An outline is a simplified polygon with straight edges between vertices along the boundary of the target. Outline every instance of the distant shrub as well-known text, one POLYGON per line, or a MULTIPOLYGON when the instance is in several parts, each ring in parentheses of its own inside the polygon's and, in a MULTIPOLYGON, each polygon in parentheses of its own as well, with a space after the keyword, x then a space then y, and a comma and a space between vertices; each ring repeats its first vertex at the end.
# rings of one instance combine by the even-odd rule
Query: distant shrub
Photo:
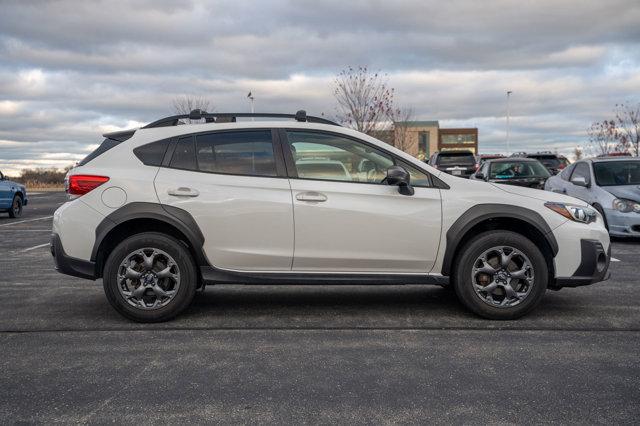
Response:
POLYGON ((67 172, 72 167, 68 167, 62 170, 50 168, 42 168, 24 169, 20 177, 15 180, 25 185, 29 188, 49 188, 62 187, 64 183, 64 178, 67 172))

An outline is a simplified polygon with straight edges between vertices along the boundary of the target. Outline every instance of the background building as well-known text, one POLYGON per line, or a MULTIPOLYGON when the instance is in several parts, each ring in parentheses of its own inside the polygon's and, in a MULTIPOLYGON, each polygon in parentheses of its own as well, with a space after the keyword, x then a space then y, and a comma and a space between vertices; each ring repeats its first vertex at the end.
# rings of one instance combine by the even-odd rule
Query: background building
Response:
POLYGON ((407 121, 394 123, 393 138, 393 144, 398 148, 412 155, 421 160, 427 160, 431 154, 437 151, 454 150, 460 150, 462 149, 471 151, 476 155, 478 151, 478 128, 439 128, 439 121, 407 121))

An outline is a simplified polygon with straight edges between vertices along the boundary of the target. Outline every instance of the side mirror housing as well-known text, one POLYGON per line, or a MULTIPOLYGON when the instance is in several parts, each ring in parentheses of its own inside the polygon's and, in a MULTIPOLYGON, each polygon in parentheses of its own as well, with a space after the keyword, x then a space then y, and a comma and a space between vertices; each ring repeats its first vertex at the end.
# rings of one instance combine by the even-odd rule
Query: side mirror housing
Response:
POLYGON ((590 186, 586 179, 584 177, 580 176, 577 176, 571 179, 571 183, 577 186, 585 187, 589 187, 590 186))
POLYGON ((388 185, 398 186, 398 192, 403 195, 413 195, 415 192, 414 188, 410 185, 410 175, 408 171, 402 167, 395 165, 397 166, 392 166, 387 169, 386 181, 388 185))
POLYGON ((475 174, 475 178, 482 180, 485 180, 485 177, 483 173, 482 172, 478 172, 475 174))

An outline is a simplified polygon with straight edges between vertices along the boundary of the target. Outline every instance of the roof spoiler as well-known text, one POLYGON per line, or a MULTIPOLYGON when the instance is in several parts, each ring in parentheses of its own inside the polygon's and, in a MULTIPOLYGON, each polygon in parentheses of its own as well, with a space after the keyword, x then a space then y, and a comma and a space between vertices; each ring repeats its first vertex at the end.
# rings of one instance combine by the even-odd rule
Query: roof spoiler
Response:
POLYGON ((110 139, 116 140, 120 142, 124 142, 125 141, 133 136, 137 129, 131 129, 129 130, 119 131, 107 133, 103 134, 103 137, 110 139))

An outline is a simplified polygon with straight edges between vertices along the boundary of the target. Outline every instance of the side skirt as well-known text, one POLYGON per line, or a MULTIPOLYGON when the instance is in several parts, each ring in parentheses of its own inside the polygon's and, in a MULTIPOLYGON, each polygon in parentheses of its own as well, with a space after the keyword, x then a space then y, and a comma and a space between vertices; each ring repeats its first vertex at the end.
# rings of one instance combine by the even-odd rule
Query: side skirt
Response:
POLYGON ((445 276, 394 274, 367 274, 301 273, 276 273, 254 272, 238 272, 221 270, 208 266, 200 267, 204 284, 208 285, 221 284, 252 284, 275 285, 279 284, 334 285, 397 285, 420 284, 447 285, 450 278, 445 276))

